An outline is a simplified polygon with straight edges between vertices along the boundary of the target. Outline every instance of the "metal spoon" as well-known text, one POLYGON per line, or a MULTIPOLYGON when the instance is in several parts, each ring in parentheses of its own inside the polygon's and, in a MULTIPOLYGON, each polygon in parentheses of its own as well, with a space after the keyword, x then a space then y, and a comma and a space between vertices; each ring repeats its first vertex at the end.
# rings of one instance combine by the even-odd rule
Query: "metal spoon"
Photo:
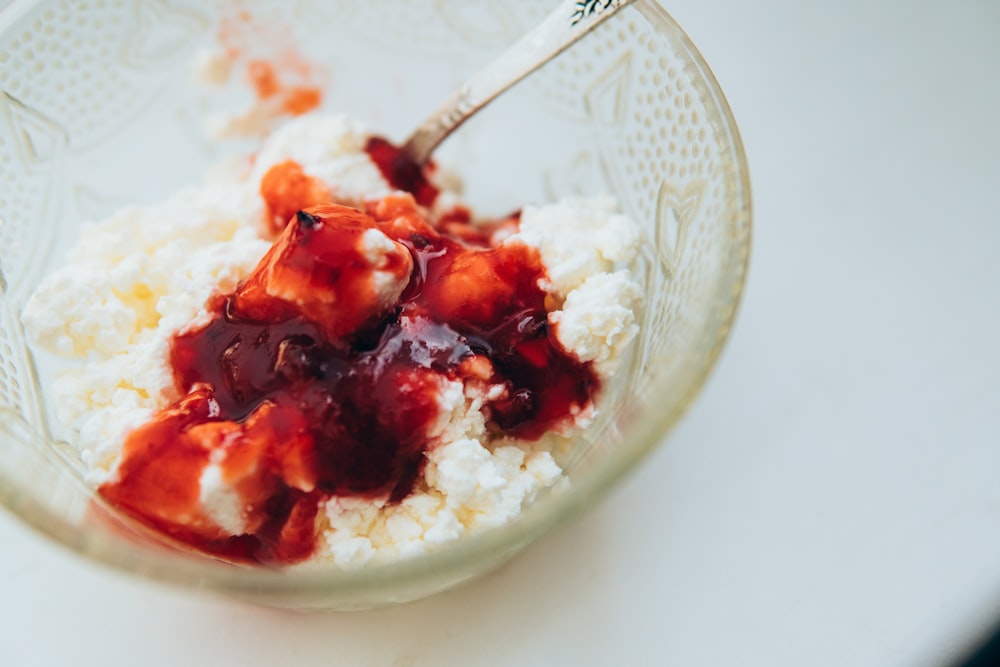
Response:
POLYGON ((543 21, 457 89, 441 106, 416 129, 403 145, 403 150, 416 165, 423 165, 437 146, 462 124, 496 97, 548 62, 634 0, 584 0, 561 2, 543 21))

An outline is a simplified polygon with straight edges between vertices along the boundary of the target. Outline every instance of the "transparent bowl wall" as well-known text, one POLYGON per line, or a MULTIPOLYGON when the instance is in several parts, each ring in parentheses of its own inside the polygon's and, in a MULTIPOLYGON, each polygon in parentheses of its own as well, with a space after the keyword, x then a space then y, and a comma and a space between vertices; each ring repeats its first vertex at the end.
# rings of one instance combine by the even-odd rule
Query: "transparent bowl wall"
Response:
MULTIPOLYGON (((68 0, 16 3, 0 15, 0 494, 3 504, 25 522, 95 561, 153 578, 233 594, 268 604, 300 608, 348 609, 404 601, 442 590, 497 566, 547 530, 590 504, 663 439, 703 383, 728 332, 744 279, 750 231, 750 189, 740 140, 723 95, 697 50, 663 9, 652 0, 641 0, 472 120, 439 150, 438 160, 463 175, 466 196, 478 210, 497 213, 566 195, 613 193, 647 236, 635 269, 646 290, 641 333, 622 372, 603 397, 599 422, 568 456, 569 490, 542 498, 508 526, 474 535, 425 556, 351 572, 276 571, 232 566, 172 549, 120 520, 93 499, 66 430, 54 421, 48 382, 57 363, 27 346, 18 314, 42 276, 59 263, 85 220, 100 219, 127 202, 153 202, 194 181, 214 160, 246 148, 212 145, 203 136, 205 113, 236 108, 245 100, 213 96, 191 83, 191 63, 198 48, 214 46, 220 15, 232 13, 233 3, 68 0)), ((552 7, 551 1, 325 1, 312 2, 243 2, 238 4, 328 71, 324 109, 346 111, 397 141, 467 75, 491 59, 552 7)))

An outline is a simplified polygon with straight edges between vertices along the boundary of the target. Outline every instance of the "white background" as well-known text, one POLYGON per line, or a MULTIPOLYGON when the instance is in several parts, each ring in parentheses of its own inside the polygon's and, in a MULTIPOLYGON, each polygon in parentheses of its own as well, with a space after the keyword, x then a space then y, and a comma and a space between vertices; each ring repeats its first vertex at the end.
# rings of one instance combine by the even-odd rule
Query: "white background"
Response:
POLYGON ((274 611, 130 579, 82 561, 0 513, 0 665, 388 665, 399 667, 490 665, 675 665, 852 666, 941 665, 1000 614, 1000 193, 1000 4, 991 0, 943 2, 672 0, 668 6, 715 70, 743 132, 755 194, 755 236, 748 290, 731 340, 701 399, 660 450, 602 505, 484 580, 425 601, 374 612, 312 616, 274 611))

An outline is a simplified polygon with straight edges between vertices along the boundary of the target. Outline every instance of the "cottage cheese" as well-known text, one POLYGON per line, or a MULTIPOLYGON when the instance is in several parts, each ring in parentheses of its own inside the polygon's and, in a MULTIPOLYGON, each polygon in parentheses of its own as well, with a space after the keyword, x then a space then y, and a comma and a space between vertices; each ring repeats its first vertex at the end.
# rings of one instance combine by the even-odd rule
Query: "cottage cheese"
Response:
MULTIPOLYGON (((124 209, 105 221, 85 227, 80 242, 63 267, 47 278, 25 307, 22 322, 35 346, 73 360, 53 385, 60 420, 76 429, 79 452, 96 486, 114 475, 126 434, 150 419, 155 412, 178 398, 168 360, 168 341, 175 332, 196 328, 207 320, 206 302, 213 294, 231 293, 267 251, 265 210, 258 192, 261 177, 273 166, 291 158, 326 185, 335 200, 353 205, 392 191, 364 150, 367 129, 345 116, 310 114, 290 122, 266 139, 250 170, 233 181, 183 191, 162 204, 124 209)), ((553 454, 534 443, 490 440, 481 407, 501 389, 481 383, 442 380, 438 399, 440 412, 431 433, 434 444, 426 450, 427 464, 412 493, 399 503, 340 496, 328 500, 319 517, 323 539, 312 563, 350 567, 419 553, 469 532, 505 523, 562 476, 553 454)), ((524 207, 518 231, 503 243, 522 243, 538 248, 550 279, 543 287, 558 306, 548 317, 562 346, 583 361, 592 361, 600 378, 610 376, 636 331, 642 293, 625 268, 637 253, 639 237, 633 222, 615 211, 614 200, 605 198, 524 207)), ((246 518, 238 496, 215 461, 205 468, 200 479, 202 511, 219 526, 235 535, 244 530, 246 518)), ((362 251, 374 267, 393 251, 393 242, 377 231, 364 236, 362 251)), ((375 276, 388 301, 397 298, 402 287, 376 271, 375 276)), ((593 413, 588 408, 566 426, 567 434, 586 425, 593 413)))

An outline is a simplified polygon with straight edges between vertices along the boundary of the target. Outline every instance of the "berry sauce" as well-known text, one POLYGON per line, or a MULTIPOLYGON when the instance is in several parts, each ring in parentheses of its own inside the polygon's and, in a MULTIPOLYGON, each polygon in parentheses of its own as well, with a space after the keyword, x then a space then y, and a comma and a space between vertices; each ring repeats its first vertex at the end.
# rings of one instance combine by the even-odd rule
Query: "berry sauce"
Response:
POLYGON ((297 211, 303 209, 330 201, 331 194, 322 180, 307 174, 297 161, 287 160, 271 167, 264 175, 261 180, 259 191, 267 209, 267 231, 270 236, 277 236, 284 228, 297 211))
MULTIPOLYGON (((428 180, 425 170, 417 164, 399 147, 379 136, 372 136, 367 141, 365 151, 376 165, 387 182, 396 189, 411 193, 418 204, 422 206, 431 206, 439 193, 439 189, 428 180)), ((428 169, 433 169, 433 163, 429 163, 428 169)))
MULTIPOLYGON (((172 337, 169 353, 179 399, 128 436, 116 476, 99 489, 105 498, 136 518, 200 550, 232 560, 278 565, 302 560, 314 552, 321 503, 334 495, 401 501, 412 492, 442 418, 439 398, 444 383, 457 381, 482 390, 501 387, 483 407, 490 433, 534 440, 588 406, 599 382, 590 365, 580 363, 559 346, 547 322, 546 294, 538 287, 546 273, 536 249, 517 243, 490 244, 487 231, 466 229, 460 215, 443 228, 429 224, 411 194, 399 193, 368 204, 366 212, 328 203, 297 211, 260 263, 233 294, 217 295, 209 304, 210 322, 172 337), (222 479, 223 507, 236 507, 235 514, 209 509, 204 489, 208 479, 222 479)), ((518 224, 514 216, 492 226, 497 229, 518 224)))

